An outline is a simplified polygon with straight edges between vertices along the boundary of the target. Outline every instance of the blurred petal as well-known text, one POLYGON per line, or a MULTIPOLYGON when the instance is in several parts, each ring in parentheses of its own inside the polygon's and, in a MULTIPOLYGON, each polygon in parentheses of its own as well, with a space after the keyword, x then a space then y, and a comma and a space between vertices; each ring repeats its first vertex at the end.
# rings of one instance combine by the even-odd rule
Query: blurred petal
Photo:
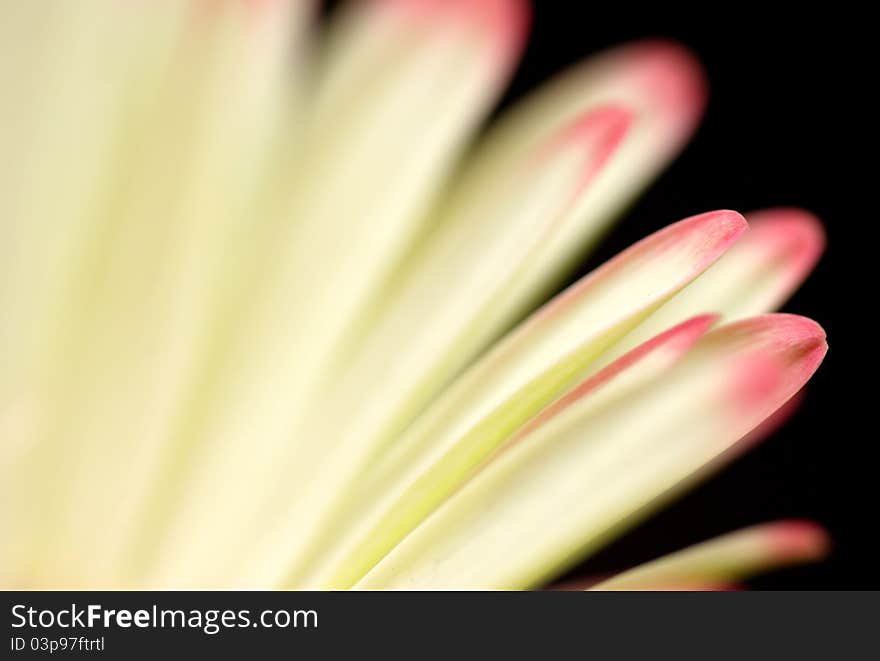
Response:
POLYGON ((296 371, 305 379, 311 378, 352 320, 367 307, 398 258, 412 242, 456 161, 506 84, 523 45, 528 21, 527 5, 520 0, 375 0, 349 4, 330 36, 323 57, 326 64, 317 81, 316 99, 310 113, 303 162, 289 196, 292 221, 278 239, 287 250, 276 257, 280 267, 271 280, 278 297, 267 308, 271 323, 290 322, 289 337, 301 349, 296 371), (296 309, 293 319, 278 314, 285 309, 296 309))
POLYGON ((104 202, 106 180, 114 172, 114 158, 129 121, 135 119, 146 97, 155 93, 181 29, 181 10, 168 7, 145 9, 136 15, 121 3, 93 0, 75 3, 54 3, 49 0, 36 0, 4 7, 0 30, 0 151, 10 156, 0 163, 0 308, 15 314, 4 314, 0 330, 0 412, 8 397, 20 397, 23 391, 41 389, 48 363, 57 358, 56 335, 62 330, 71 290, 70 279, 76 275, 82 255, 94 233, 94 204, 104 202))
POLYGON ((810 320, 789 315, 770 315, 732 324, 710 333, 681 361, 648 384, 629 389, 602 389, 572 405, 534 430, 493 461, 429 517, 357 585, 362 588, 520 588, 538 585, 598 546, 611 535, 681 489, 794 394, 817 368, 826 350, 823 330, 810 320))
POLYGON ((507 183, 503 194, 482 199, 479 204, 461 210, 437 229, 424 249, 412 257, 413 267, 397 277, 388 294, 389 306, 377 309, 378 318, 361 348, 350 360, 339 361, 339 371, 344 371, 345 381, 333 392, 332 407, 362 408, 378 423, 391 426, 385 433, 400 429, 463 362, 484 346, 500 327, 500 317, 506 317, 512 287, 537 253, 575 218, 566 213, 589 188, 595 176, 613 155, 630 126, 630 113, 615 107, 602 107, 577 119, 574 124, 555 130, 537 150, 497 175, 507 183), (362 393, 378 369, 386 372, 382 397, 365 401, 362 393), (371 411, 371 405, 386 408, 371 411))
MULTIPOLYGON (((131 61, 118 62, 120 81, 110 78, 107 92, 114 102, 111 126, 75 126, 73 135, 91 129, 87 144, 70 154, 75 172, 92 157, 104 156, 97 195, 90 191, 83 213, 90 225, 78 225, 65 275, 51 274, 62 295, 49 325, 56 335, 40 351, 51 367, 43 376, 43 394, 53 411, 42 431, 42 456, 33 458, 44 479, 53 482, 53 493, 36 495, 34 507, 42 507, 51 497, 53 510, 34 516, 46 530, 39 547, 50 554, 65 548, 56 570, 63 576, 74 564, 80 577, 93 571, 107 578, 109 560, 115 557, 149 488, 201 362, 224 278, 241 230, 243 210, 261 179, 267 151, 286 101, 286 80, 294 4, 276 1, 259 5, 231 0, 213 3, 169 3, 184 6, 165 54, 133 52, 131 61), (83 520, 103 520, 105 525, 91 537, 79 534, 83 520), (108 153, 97 149, 95 140, 109 137, 108 153)), ((171 21, 148 3, 99 3, 109 14, 109 30, 124 28, 112 41, 89 46, 87 77, 100 78, 93 63, 120 57, 116 39, 142 41, 138 28, 171 21)), ((33 261, 32 270, 61 265, 58 256, 32 248, 22 256, 33 261)), ((49 224, 68 223, 78 209, 54 209, 49 224)), ((52 188, 51 170, 42 170, 43 186, 52 188)))
POLYGON ((64 395, 53 381, 70 362, 68 332, 84 309, 76 279, 82 275, 104 218, 94 211, 108 203, 107 181, 117 177, 119 152, 131 141, 130 130, 142 120, 158 91, 185 23, 181 3, 146 3, 136 12, 129 3, 92 0, 74 3, 34 2, 4 3, 0 25, 0 152, 10 156, 0 163, 0 308, 6 312, 0 325, 0 438, 15 452, 0 459, 0 515, 9 542, 0 566, 26 578, 46 547, 37 546, 37 536, 51 528, 44 506, 61 504, 50 486, 63 476, 56 473, 64 459, 56 451, 70 447, 57 438, 47 438, 50 423, 66 423, 52 407, 52 397, 64 395))
MULTIPOLYGON (((458 438, 442 438, 444 445, 410 446, 398 449, 371 471, 369 483, 355 499, 356 505, 341 533, 336 534, 332 547, 322 556, 320 574, 309 579, 321 587, 337 589, 350 587, 444 500, 471 476, 479 465, 496 447, 473 447, 473 438, 466 436, 458 438)), ((610 382, 626 382, 632 388, 632 377, 644 382, 676 361, 696 342, 715 320, 713 316, 705 315, 686 322, 648 342, 581 384, 545 409, 520 432, 517 437, 554 416, 562 409, 596 389, 607 387, 610 382)))
MULTIPOLYGON (((519 0, 379 0, 350 4, 337 19, 322 53, 314 102, 307 110, 301 162, 291 173, 287 189, 280 185, 272 215, 279 219, 246 308, 238 314, 245 324, 234 339, 205 419, 194 423, 207 442, 197 451, 207 458, 195 466, 186 497, 193 510, 176 513, 168 539, 197 551, 193 543, 212 549, 229 530, 225 522, 218 526, 218 511, 235 520, 252 520, 254 507, 272 497, 246 489, 252 479, 294 454, 300 445, 290 441, 300 413, 309 408, 309 396, 347 328, 378 293, 377 289, 424 221, 450 170, 507 81, 522 46, 528 21, 526 5, 519 0), (257 449, 251 441, 256 434, 262 441, 257 449), (224 447, 223 453, 212 453, 210 447, 224 447)), ((200 561, 196 571, 209 571, 206 563, 200 561)))
MULTIPOLYGON (((359 434, 365 435, 370 431, 365 427, 369 406, 373 401, 364 401, 362 376, 372 382, 376 369, 387 370, 386 359, 374 362, 385 352, 418 345, 428 358, 433 350, 423 341, 465 324, 472 318, 463 312, 486 304, 504 282, 506 265, 522 262, 559 223, 559 214, 589 183, 625 134, 629 117, 624 110, 605 107, 552 134, 537 152, 509 167, 509 194, 462 218, 423 260, 419 275, 405 280, 401 296, 407 303, 398 315, 387 315, 365 360, 351 362, 339 357, 340 369, 346 373, 333 396, 314 405, 313 418, 328 415, 326 422, 336 419, 331 410, 363 411, 359 434), (463 299, 449 298, 432 306, 437 323, 432 325, 412 313, 430 302, 431 291, 440 283, 472 287, 472 295, 463 299), (474 259, 479 250, 483 257, 474 259)), ((224 439, 224 452, 206 460, 200 468, 206 482, 216 483, 219 470, 228 475, 220 481, 226 485, 239 481, 244 484, 279 464, 280 457, 296 455, 297 464, 305 468, 321 451, 330 448, 336 431, 301 429, 293 443, 287 435, 262 434, 263 442, 257 449, 249 442, 254 432, 254 417, 240 407, 242 400, 235 401, 242 429, 248 430, 241 447, 229 444, 223 431, 216 433, 215 438, 224 439), (323 444, 308 443, 315 437, 324 438, 323 444), (277 435, 277 446, 269 441, 277 435)), ((408 355, 397 355, 395 369, 387 374, 387 394, 397 390, 403 378, 411 378, 413 365, 407 363, 408 355)), ((268 382, 277 392, 280 413, 290 417, 291 393, 280 389, 278 380, 268 382)), ((210 513, 197 515, 205 523, 217 516, 215 494, 201 500, 210 513)), ((252 516, 243 512, 247 500, 237 495, 235 503, 224 509, 226 518, 241 510, 243 520, 252 516)), ((374 400, 378 408, 401 403, 398 398, 374 400)), ((324 388, 332 392, 336 377, 329 373, 324 388)), ((254 493, 254 497, 279 502, 277 497, 254 493)))
MULTIPOLYGON (((394 445, 396 452, 420 451, 463 444, 471 448, 472 461, 478 461, 547 404, 563 393, 602 352, 714 262, 745 228, 744 219, 734 212, 718 211, 686 219, 646 238, 558 296, 505 338, 464 373, 394 445)), ((308 512, 289 517, 281 541, 271 540, 272 553, 291 556, 290 540, 298 546, 309 543, 309 530, 333 521, 334 511, 371 459, 389 442, 385 436, 372 436, 373 420, 356 416, 342 422, 328 415, 326 422, 335 421, 335 430, 345 434, 324 463, 312 479, 312 492, 300 502, 309 502, 308 512)), ((313 437, 321 438, 335 431, 319 428, 313 437)), ((270 567, 274 564, 261 559, 255 566, 270 567)))
MULTIPOLYGON (((440 387, 557 284, 573 260, 619 211, 678 150, 695 125, 703 106, 703 82, 699 66, 680 46, 650 42, 618 49, 591 59, 537 91, 502 116, 467 164, 433 223, 437 230, 425 237, 385 286, 390 290, 373 315, 382 321, 367 333, 359 351, 371 365, 388 363, 393 351, 396 361, 409 366, 409 374, 399 376, 402 403, 389 396, 400 428, 434 396, 440 387), (511 229, 500 223, 517 207, 504 202, 511 198, 511 163, 520 164, 525 156, 546 150, 547 134, 566 126, 589 126, 608 108, 624 110, 629 117, 626 133, 591 180, 565 207, 535 218, 532 225, 512 224, 532 233, 506 239, 511 229), (503 255, 506 249, 509 257, 493 260, 492 269, 480 267, 486 254, 503 255)), ((364 379, 346 365, 346 376, 363 388, 364 379)))
POLYGON ((723 585, 742 581, 756 574, 796 564, 816 561, 826 556, 830 545, 828 535, 817 525, 802 521, 783 521, 754 526, 707 541, 631 569, 599 583, 592 588, 598 590, 665 590, 676 586, 723 585))
MULTIPOLYGON (((682 46, 660 41, 636 43, 593 57, 502 114, 472 151, 466 151, 518 62, 530 20, 527 0, 362 0, 344 4, 321 43, 311 42, 314 0, 190 0, 150 2, 32 0, 6 3, 0 13, 0 152, 0 275, 0 360, 0 525, 9 540, 0 551, 0 583, 33 587, 452 587, 534 586, 770 431, 792 407, 790 397, 816 368, 826 348, 821 328, 799 317, 755 318, 708 333, 716 319, 742 317, 777 306, 810 270, 823 246, 821 226, 804 211, 777 208, 754 214, 754 231, 713 267, 746 227, 740 215, 724 211, 695 216, 652 235, 571 287, 522 323, 622 209, 682 147, 702 113, 706 91, 700 68, 682 46)), ((754 569, 818 554, 822 535, 788 524, 745 531, 620 575, 607 583, 714 590, 754 569)))
POLYGON ((704 108, 706 93, 702 70, 694 57, 683 46, 667 41, 643 41, 609 50, 571 68, 518 103, 493 126, 465 173, 459 194, 464 197, 486 194, 492 173, 513 155, 534 147, 547 126, 567 122, 598 106, 611 104, 628 108, 636 118, 631 131, 615 158, 572 212, 579 216, 579 222, 574 224, 545 250, 541 259, 533 265, 534 273, 549 272, 540 279, 556 277, 594 241, 615 217, 679 151, 696 127, 704 108))

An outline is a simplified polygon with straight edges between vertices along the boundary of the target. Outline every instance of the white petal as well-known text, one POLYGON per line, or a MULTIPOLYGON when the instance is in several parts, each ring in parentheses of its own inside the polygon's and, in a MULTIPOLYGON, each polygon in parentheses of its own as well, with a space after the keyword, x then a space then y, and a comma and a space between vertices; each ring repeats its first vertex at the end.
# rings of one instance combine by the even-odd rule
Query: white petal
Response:
MULTIPOLYGON (((575 381, 597 356, 708 267, 745 230, 745 221, 735 212, 719 211, 681 221, 641 241, 557 297, 511 333, 457 380, 394 446, 395 452, 443 452, 460 443, 470 446, 471 462, 477 462, 575 381)), ((289 516, 281 542, 270 541, 271 554, 289 551, 292 538, 308 548, 310 530, 334 525, 334 511, 369 462, 390 442, 388 436, 368 433, 377 429, 374 418, 357 416, 344 420, 328 415, 325 423, 336 428, 318 428, 315 437, 339 439, 306 488, 302 503, 309 502, 308 511, 289 516)), ((382 399, 381 388, 362 395, 382 399)), ((270 569, 273 563, 262 560, 253 565, 270 569)), ((307 554, 319 551, 313 547, 307 554)))
MULTIPOLYGON (((350 587, 444 500, 468 479, 493 448, 474 447, 472 438, 465 436, 454 445, 444 445, 406 448, 392 453, 370 471, 370 480, 360 491, 347 521, 321 559, 320 570, 310 575, 310 585, 336 589, 350 587)), ((522 435, 594 390, 624 383, 631 389, 634 378, 642 383, 648 381, 679 359, 715 321, 715 317, 707 315, 689 321, 655 338, 573 389, 534 418, 516 436, 522 435)), ((515 441, 507 440, 500 451, 515 441)))
POLYGON ((603 542, 610 535, 680 489, 788 399, 806 382, 825 354, 824 332, 812 321, 788 315, 768 315, 729 325, 707 335, 686 358, 645 386, 601 390, 573 404, 526 435, 488 465, 388 555, 358 585, 362 588, 519 588, 533 586, 549 578, 603 542))
POLYGON ((792 208, 775 208, 746 214, 750 229, 720 260, 636 329, 602 359, 609 362, 663 330, 696 314, 709 311, 720 314, 726 322, 776 310, 791 296, 813 269, 824 248, 824 231, 819 221, 809 212, 792 208))
POLYGON ((803 521, 784 521, 759 525, 734 532, 662 557, 619 574, 592 587, 597 590, 646 590, 687 589, 702 586, 723 586, 738 582, 756 574, 799 563, 814 561, 826 555, 830 543, 827 534, 817 526, 803 521))

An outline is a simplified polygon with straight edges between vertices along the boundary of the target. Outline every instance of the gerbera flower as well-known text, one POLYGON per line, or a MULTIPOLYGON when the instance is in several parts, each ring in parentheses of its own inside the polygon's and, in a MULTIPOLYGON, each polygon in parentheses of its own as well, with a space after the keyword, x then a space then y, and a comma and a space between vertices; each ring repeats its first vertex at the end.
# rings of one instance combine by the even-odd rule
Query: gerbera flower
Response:
MULTIPOLYGON (((5 2, 0 13, 0 147, 7 156, 0 177, 0 310, 3 585, 44 587, 530 588, 543 585, 764 435, 816 369, 826 350, 823 330, 807 318, 772 313, 806 276, 822 251, 823 231, 810 213, 794 209, 703 212, 649 236, 528 315, 553 291, 622 209, 682 147, 699 119, 706 97, 700 67, 681 46, 660 41, 626 45, 577 66, 517 105, 476 136, 514 68, 526 36, 527 7, 517 0, 379 0, 350 3, 316 40, 311 3, 299 0, 5 2)), ((609 579, 606 588, 717 588, 764 568, 821 556, 827 541, 816 526, 785 521, 744 531, 609 579)))

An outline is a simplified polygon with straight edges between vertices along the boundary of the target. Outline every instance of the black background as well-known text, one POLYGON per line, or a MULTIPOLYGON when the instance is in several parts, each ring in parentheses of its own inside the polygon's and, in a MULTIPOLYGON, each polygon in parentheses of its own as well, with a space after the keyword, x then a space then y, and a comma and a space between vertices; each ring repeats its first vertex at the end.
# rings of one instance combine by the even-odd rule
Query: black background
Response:
POLYGON ((872 212, 857 199, 873 182, 856 184, 862 174, 874 174, 868 143, 874 141, 873 121, 862 116, 874 77, 868 70, 872 37, 863 33, 872 20, 837 6, 800 4, 787 11, 771 3, 651 3, 533 0, 533 27, 527 51, 501 109, 563 68, 604 48, 639 38, 667 37, 688 45, 703 62, 710 84, 709 108, 697 135, 679 159, 644 196, 580 270, 587 271, 654 230, 688 215, 719 208, 747 211, 778 205, 801 205, 823 218, 828 237, 828 250, 812 276, 784 309, 815 318, 828 332, 830 352, 808 387, 803 405, 785 427, 745 457, 590 560, 581 572, 593 573, 617 569, 739 527, 781 518, 809 518, 826 526, 834 540, 834 550, 828 562, 777 572, 751 582, 751 588, 880 588, 880 568, 874 560, 878 459, 876 433, 869 423, 873 395, 871 338, 859 333, 876 298, 870 258, 856 257, 856 247, 867 244, 872 212))

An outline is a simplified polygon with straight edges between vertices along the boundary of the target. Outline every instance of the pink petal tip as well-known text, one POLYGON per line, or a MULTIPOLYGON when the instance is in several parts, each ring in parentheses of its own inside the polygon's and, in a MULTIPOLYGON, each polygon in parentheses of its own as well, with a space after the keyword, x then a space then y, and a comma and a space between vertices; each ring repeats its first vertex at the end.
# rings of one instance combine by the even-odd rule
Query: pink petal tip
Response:
POLYGON ((682 269, 682 286, 713 263, 749 228, 744 218, 734 211, 720 210, 705 213, 679 221, 660 230, 631 246, 571 286, 542 308, 532 318, 532 322, 560 314, 592 288, 618 273, 627 269, 639 268, 644 262, 660 258, 676 250, 693 256, 691 269, 682 269))
POLYGON ((626 108, 616 105, 606 105, 583 113, 554 136, 547 145, 539 150, 539 160, 546 160, 552 154, 561 149, 571 148, 573 144, 583 150, 584 158, 583 174, 577 190, 582 190, 602 168, 616 151, 633 124, 634 114, 626 108))
POLYGON ((746 216, 751 228, 747 240, 761 245, 775 262, 785 263, 788 269, 785 286, 787 292, 800 284, 814 267, 825 249, 826 237, 822 224, 816 216, 805 210, 794 208, 781 207, 762 210, 750 213, 746 216))
POLYGON ((768 525, 767 540, 771 554, 783 561, 812 561, 819 560, 827 556, 831 549, 831 538, 825 529, 813 522, 805 520, 790 520, 768 525))
POLYGON ((702 67, 697 57, 684 45, 670 40, 657 39, 639 42, 624 47, 626 56, 631 62, 632 82, 646 91, 658 104, 682 137, 690 134, 704 111, 708 94, 708 84, 702 67))
POLYGON ((827 351, 824 329, 814 321, 801 316, 786 314, 770 314, 756 317, 732 324, 719 330, 729 337, 742 333, 743 339, 747 338, 751 346, 735 364, 730 384, 729 396, 734 414, 755 412, 767 407, 766 416, 770 415, 802 387, 817 369, 827 351))
POLYGON ((507 65, 512 65, 518 58, 524 48, 531 23, 531 9, 527 0, 376 0, 381 8, 415 23, 429 27, 453 22, 484 32, 491 37, 492 43, 496 46, 500 60, 507 65))
POLYGON ((717 314, 704 314, 687 320, 641 344, 582 382, 545 409, 519 431, 517 438, 528 435, 531 430, 540 426, 572 405, 600 388, 653 353, 660 350, 670 352, 674 360, 684 356, 687 352, 709 329, 719 319, 717 314))

